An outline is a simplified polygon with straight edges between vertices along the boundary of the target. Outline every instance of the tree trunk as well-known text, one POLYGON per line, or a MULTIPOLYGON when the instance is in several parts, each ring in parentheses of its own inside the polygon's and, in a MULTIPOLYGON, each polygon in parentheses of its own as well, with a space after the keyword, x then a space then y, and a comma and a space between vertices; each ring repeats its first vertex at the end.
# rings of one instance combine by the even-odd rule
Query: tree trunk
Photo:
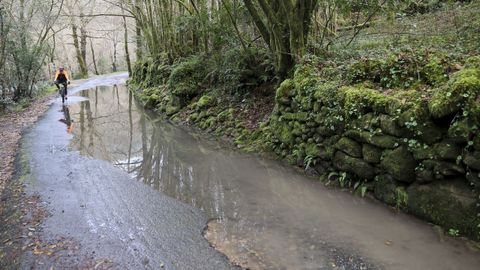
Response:
POLYGON ((99 75, 99 72, 97 66, 96 58, 93 44, 92 39, 90 39, 90 43, 92 58, 93 63, 94 67, 94 70, 96 75, 99 75))
POLYGON ((112 62, 112 72, 117 72, 117 44, 115 40, 113 46, 114 50, 113 51, 112 62))
POLYGON ((132 70, 131 61, 129 53, 128 40, 128 31, 126 19, 127 18, 123 17, 124 35, 124 40, 125 58, 129 76, 133 75, 132 74, 132 70))
POLYGON ((88 73, 88 71, 85 60, 82 55, 82 53, 79 42, 77 32, 77 26, 73 23, 71 24, 72 32, 73 44, 75 48, 76 52, 76 55, 80 71, 82 77, 87 77, 88 73))
POLYGON ((276 73, 280 80, 284 79, 291 76, 291 72, 296 62, 298 62, 305 53, 312 14, 315 9, 318 0, 298 0, 294 1, 272 0, 268 1, 264 0, 257 0, 258 6, 253 3, 252 0, 244 0, 245 6, 252 17, 253 21, 259 30, 265 42, 276 58, 276 73))
POLYGON ((140 0, 135 0, 135 10, 137 14, 136 18, 135 19, 136 40, 136 60, 139 61, 142 57, 142 49, 143 45, 142 38, 142 32, 140 24, 141 24, 138 17, 139 15, 140 6, 139 4, 140 0))

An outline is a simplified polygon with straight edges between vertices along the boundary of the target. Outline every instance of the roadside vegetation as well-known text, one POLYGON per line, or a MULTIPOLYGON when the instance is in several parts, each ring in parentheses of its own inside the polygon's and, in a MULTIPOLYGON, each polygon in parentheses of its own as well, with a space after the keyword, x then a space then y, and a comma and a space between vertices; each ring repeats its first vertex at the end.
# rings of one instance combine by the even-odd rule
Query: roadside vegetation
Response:
POLYGON ((480 159, 477 131, 480 120, 478 99, 480 88, 479 44, 480 3, 473 1, 312 1, 313 11, 306 2, 285 8, 288 3, 273 1, 191 1, 177 6, 178 2, 152 9, 127 0, 126 6, 137 20, 138 32, 144 35, 137 41, 142 53, 134 67, 130 87, 145 106, 172 119, 230 139, 237 146, 246 151, 266 151, 286 160, 327 184, 349 189, 363 196, 371 194, 381 201, 441 226, 448 231, 480 240, 480 221, 478 204, 480 159), (172 14, 178 15, 176 20, 169 19, 172 14), (307 17, 294 17, 299 12, 307 17), (299 38, 298 28, 303 31, 299 38))

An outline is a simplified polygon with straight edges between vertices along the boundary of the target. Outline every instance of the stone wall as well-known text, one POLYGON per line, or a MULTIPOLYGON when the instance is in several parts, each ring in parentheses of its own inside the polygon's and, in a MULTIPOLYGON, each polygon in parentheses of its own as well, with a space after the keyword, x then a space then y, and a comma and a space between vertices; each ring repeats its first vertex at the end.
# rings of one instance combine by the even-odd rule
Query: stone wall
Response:
POLYGON ((276 108, 266 129, 269 146, 279 155, 294 164, 315 170, 323 180, 348 185, 363 192, 369 190, 380 200, 441 226, 446 230, 480 240, 480 230, 479 198, 480 190, 480 135, 478 131, 480 115, 480 66, 478 57, 467 61, 465 65, 438 78, 442 83, 423 88, 391 90, 379 90, 369 78, 368 74, 362 72, 365 78, 356 84, 319 77, 318 67, 304 65, 297 68, 293 79, 288 79, 281 84, 276 93, 276 108))

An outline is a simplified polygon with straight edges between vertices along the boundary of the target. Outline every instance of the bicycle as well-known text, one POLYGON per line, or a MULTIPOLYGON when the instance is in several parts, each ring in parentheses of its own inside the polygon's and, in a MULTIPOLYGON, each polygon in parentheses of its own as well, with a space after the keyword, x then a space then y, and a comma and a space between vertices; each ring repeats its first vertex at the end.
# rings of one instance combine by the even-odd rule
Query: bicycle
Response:
POLYGON ((61 84, 59 91, 59 93, 62 99, 62 103, 66 102, 65 101, 66 91, 66 86, 65 84, 61 84))

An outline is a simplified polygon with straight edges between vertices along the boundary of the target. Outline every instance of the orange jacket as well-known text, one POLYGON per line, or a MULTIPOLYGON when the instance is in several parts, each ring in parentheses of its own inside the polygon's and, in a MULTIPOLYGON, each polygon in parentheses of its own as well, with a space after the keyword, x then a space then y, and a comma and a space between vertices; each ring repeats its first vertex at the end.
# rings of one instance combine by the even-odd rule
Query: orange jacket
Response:
MULTIPOLYGON (((60 74, 61 74, 60 71, 61 70, 57 70, 55 74, 54 81, 57 81, 60 74)), ((69 75, 68 75, 67 71, 64 70, 63 73, 65 76, 68 82, 69 81, 70 81, 69 75)))

